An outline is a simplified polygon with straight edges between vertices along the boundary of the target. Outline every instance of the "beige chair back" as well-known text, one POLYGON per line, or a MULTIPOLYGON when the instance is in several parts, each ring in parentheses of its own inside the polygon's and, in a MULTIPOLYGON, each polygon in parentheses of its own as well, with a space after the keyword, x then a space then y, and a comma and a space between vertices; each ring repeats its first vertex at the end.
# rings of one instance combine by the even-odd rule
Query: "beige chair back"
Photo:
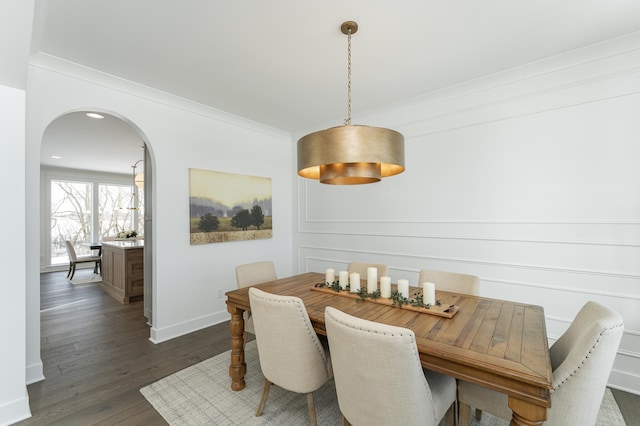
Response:
POLYGON ((328 352, 321 343, 313 328, 302 300, 298 297, 274 295, 252 287, 248 290, 254 325, 260 365, 265 378, 265 388, 256 415, 261 415, 268 396, 271 382, 289 391, 307 394, 310 422, 315 426, 316 418, 312 392, 317 390, 332 377, 331 361, 328 352))
MULTIPOLYGON (((259 284, 277 279, 275 268, 273 262, 269 261, 260 261, 252 263, 240 265, 236 267, 236 276, 237 288, 242 288, 259 284)), ((243 315, 245 323, 245 343, 247 340, 247 333, 255 334, 255 329, 251 313, 245 311, 243 315)))
POLYGON ((329 359, 313 328, 302 300, 296 297, 271 294, 253 287, 249 291, 250 302, 256 333, 256 338, 261 366, 264 376, 273 383, 290 391, 301 393, 308 393, 316 390, 332 377, 329 359))
POLYGON ((269 261, 262 261, 248 264, 240 265, 236 267, 236 274, 237 288, 242 288, 270 281, 276 280, 277 276, 273 262, 269 261))
MULTIPOLYGON (((575 425, 595 425, 607 383, 624 330, 623 318, 616 312, 596 302, 586 302, 567 330, 550 348, 550 355, 553 372, 553 387, 551 391, 552 408, 548 409, 546 425, 554 426, 575 425)), ((459 398, 461 404, 467 405, 509 420, 512 414, 507 405, 508 399, 506 395, 461 382, 459 386, 459 398)), ((461 405, 461 413, 468 410, 461 405)), ((461 424, 466 424, 461 416, 461 424)))
POLYGON ((75 249, 73 245, 69 240, 65 240, 65 244, 69 259, 69 260, 73 262, 77 261, 77 255, 75 249))
POLYGON ((577 424, 584 425, 595 424, 603 396, 624 329, 623 318, 616 312, 596 302, 588 302, 580 311, 568 329, 550 348, 550 354, 553 371, 552 407, 548 412, 547 425, 558 425, 577 424))
POLYGON ((436 425, 450 409, 456 398, 456 390, 455 379, 434 373, 433 386, 425 376, 421 364, 413 331, 407 329, 364 320, 347 314, 328 306, 325 310, 325 322, 331 355, 339 406, 343 416, 353 425, 436 425))
POLYGON ((419 279, 418 286, 421 286, 425 282, 431 282, 435 283, 436 290, 466 294, 475 296, 479 296, 479 285, 480 281, 479 277, 472 275, 450 272, 426 269, 421 269, 419 279))
POLYGON ((348 270, 349 274, 356 272, 360 275, 361 279, 366 280, 367 276, 367 267, 376 267, 377 269, 378 282, 381 276, 388 276, 388 266, 383 264, 378 264, 359 262, 350 262, 348 265, 348 270))

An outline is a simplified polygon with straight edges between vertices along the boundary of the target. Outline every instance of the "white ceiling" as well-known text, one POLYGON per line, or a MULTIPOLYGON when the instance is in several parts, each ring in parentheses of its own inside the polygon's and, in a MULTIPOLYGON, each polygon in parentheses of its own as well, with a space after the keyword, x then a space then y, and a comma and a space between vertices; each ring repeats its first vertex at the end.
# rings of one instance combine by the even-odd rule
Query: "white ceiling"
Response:
MULTIPOLYGON (((41 147, 41 164, 58 167, 92 170, 114 173, 132 173, 132 166, 139 160, 144 160, 143 140, 130 125, 120 119, 107 114, 100 114, 105 118, 99 119, 87 117, 85 112, 73 112, 60 117, 50 124, 45 131, 41 147)), ((143 169, 143 163, 139 163, 136 170, 140 173, 143 169)))
POLYGON ((287 131, 324 127, 328 123, 341 124, 346 115, 346 36, 339 31, 342 21, 356 20, 360 28, 353 38, 353 114, 374 109, 462 82, 640 30, 640 0, 543 0, 529 1, 487 0, 483 1, 389 0, 326 0, 317 2, 294 0, 174 1, 132 0, 37 0, 32 53, 41 52, 108 73, 287 131))

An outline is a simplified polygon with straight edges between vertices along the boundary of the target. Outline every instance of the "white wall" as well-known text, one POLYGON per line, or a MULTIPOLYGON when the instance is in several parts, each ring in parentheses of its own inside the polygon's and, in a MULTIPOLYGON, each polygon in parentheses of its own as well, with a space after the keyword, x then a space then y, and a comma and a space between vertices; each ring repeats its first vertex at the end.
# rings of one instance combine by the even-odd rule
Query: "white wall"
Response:
POLYGON ((25 350, 26 342, 25 297, 26 290, 25 255, 25 182, 23 178, 25 174, 25 85, 34 7, 34 0, 25 0, 18 2, 0 2, 0 87, 0 178, 4 200, 0 215, 0 221, 5 224, 2 237, 11 242, 0 247, 0 266, 4 272, 2 290, 4 294, 0 298, 0 334, 2 341, 0 352, 0 425, 11 424, 30 416, 25 374, 26 361, 25 350))
MULTIPOLYGON (((151 340, 159 342, 229 319, 224 297, 218 297, 218 290, 228 291, 235 288, 235 265, 260 260, 273 259, 279 275, 290 275, 292 268, 292 158, 290 136, 282 132, 102 74, 44 57, 34 57, 29 71, 27 111, 27 174, 39 174, 39 149, 43 133, 49 123, 59 116, 72 110, 87 109, 108 112, 123 119, 139 129, 151 153, 153 177, 153 312, 151 340), (274 215, 272 239, 191 246, 189 242, 189 167, 268 177, 272 178, 274 215)), ((27 258, 39 256, 39 233, 37 213, 27 243, 27 258)), ((38 211, 38 180, 27 185, 27 208, 38 211)), ((27 314, 35 321, 39 313, 31 311, 27 314)), ((27 348, 31 353, 40 353, 33 345, 27 348)), ((32 287, 39 285, 35 281, 28 284, 32 287)))
POLYGON ((0 85, 0 164, 0 180, 2 187, 3 207, 0 211, 0 222, 5 225, 2 233, 6 243, 0 246, 0 267, 3 271, 2 297, 0 297, 0 336, 2 336, 2 349, 0 355, 0 424, 9 424, 30 416, 25 379, 25 272, 24 243, 25 221, 25 186, 24 181, 25 165, 24 138, 25 91, 0 85))
POLYGON ((640 394, 640 101, 640 34, 636 34, 446 89, 373 114, 356 117, 355 123, 377 125, 402 131, 406 139, 406 172, 377 184, 352 187, 325 186, 313 181, 298 179, 298 203, 297 266, 300 271, 321 271, 328 266, 343 270, 350 259, 389 264, 391 279, 407 278, 416 285, 420 268, 452 270, 481 276, 481 295, 542 305, 545 309, 549 338, 553 341, 565 330, 581 306, 588 300, 596 300, 622 313, 627 327, 609 383, 615 387, 640 394))

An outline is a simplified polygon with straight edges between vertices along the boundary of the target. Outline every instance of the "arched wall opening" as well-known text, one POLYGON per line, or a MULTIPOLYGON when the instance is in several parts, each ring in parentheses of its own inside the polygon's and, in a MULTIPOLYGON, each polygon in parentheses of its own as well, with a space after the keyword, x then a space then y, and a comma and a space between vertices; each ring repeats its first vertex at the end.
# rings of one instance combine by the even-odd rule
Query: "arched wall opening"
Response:
MULTIPOLYGON (((27 164, 36 165, 39 177, 37 186, 39 203, 38 216, 27 217, 27 229, 38 229, 38 246, 39 259, 30 259, 36 250, 27 250, 27 269, 26 300, 27 306, 40 306, 39 273, 61 269, 45 262, 45 256, 51 254, 43 241, 50 241, 50 223, 42 218, 50 215, 44 211, 50 208, 50 200, 46 186, 50 181, 46 175, 52 173, 84 180, 88 176, 94 176, 93 182, 104 181, 125 185, 132 185, 134 195, 144 202, 144 213, 140 219, 144 241, 144 297, 141 308, 149 326, 153 325, 153 229, 152 225, 154 160, 153 149, 146 135, 132 120, 115 111, 93 107, 68 110, 42 122, 39 127, 43 129, 37 139, 37 156, 32 147, 27 156, 27 164), (143 173, 144 183, 136 187, 134 176, 143 173), (99 118, 86 117, 86 113, 99 114, 99 118)), ((45 379, 40 358, 40 344, 30 346, 30 342, 40 342, 39 315, 29 315, 36 310, 27 308, 27 384, 45 379)), ((66 271, 68 263, 62 267, 66 271)))

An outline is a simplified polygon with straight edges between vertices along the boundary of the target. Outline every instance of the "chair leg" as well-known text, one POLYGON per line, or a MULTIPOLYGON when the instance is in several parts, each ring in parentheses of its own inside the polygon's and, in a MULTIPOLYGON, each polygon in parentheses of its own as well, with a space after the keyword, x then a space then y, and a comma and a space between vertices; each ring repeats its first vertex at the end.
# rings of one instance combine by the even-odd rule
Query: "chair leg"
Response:
POLYGON ((317 421, 315 407, 313 395, 313 393, 311 392, 307 394, 307 399, 309 412, 310 426, 315 426, 317 425, 317 421))
POLYGON ((268 396, 271 384, 271 382, 265 378, 262 396, 257 410, 256 413, 256 417, 262 416, 261 415, 263 410, 268 396))
POLYGON ((76 264, 74 263, 72 263, 71 268, 71 274, 69 278, 71 280, 72 280, 76 270, 76 264))
POLYGON ((69 264, 69 269, 66 277, 67 277, 68 279, 71 274, 72 268, 73 263, 71 261, 69 264))
POLYGON ((464 403, 458 402, 458 408, 459 412, 458 421, 459 426, 467 426, 469 425, 470 415, 470 407, 469 405, 464 403))
POLYGON ((445 414, 444 419, 444 424, 447 426, 455 426, 456 422, 455 421, 455 417, 456 405, 455 401, 453 402, 445 414))

